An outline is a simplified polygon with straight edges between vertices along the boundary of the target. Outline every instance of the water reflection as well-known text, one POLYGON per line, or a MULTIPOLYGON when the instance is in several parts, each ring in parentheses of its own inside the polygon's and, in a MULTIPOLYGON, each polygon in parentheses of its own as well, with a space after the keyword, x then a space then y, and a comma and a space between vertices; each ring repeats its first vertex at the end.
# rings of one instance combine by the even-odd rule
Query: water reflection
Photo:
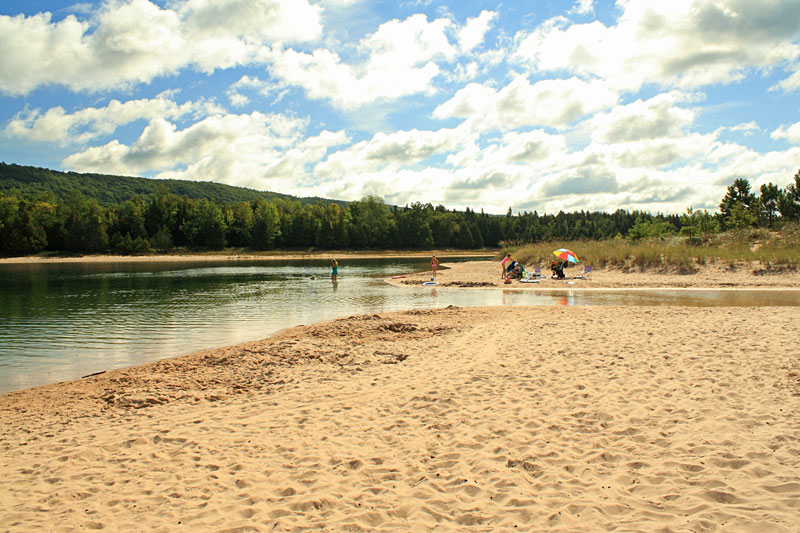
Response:
POLYGON ((552 290, 538 293, 525 290, 504 290, 503 305, 627 306, 737 307, 788 306, 800 306, 800 291, 794 291, 746 289, 634 289, 570 290, 552 290))
POLYGON ((328 261, 181 263, 101 263, 0 265, 0 392, 78 377, 102 370, 123 367, 165 357, 262 338, 282 328, 349 315, 431 307, 501 305, 800 305, 800 294, 796 291, 593 291, 464 290, 439 286, 394 287, 383 282, 384 278, 415 270, 429 270, 429 262, 425 259, 347 260, 340 265, 338 283, 331 282, 328 261))

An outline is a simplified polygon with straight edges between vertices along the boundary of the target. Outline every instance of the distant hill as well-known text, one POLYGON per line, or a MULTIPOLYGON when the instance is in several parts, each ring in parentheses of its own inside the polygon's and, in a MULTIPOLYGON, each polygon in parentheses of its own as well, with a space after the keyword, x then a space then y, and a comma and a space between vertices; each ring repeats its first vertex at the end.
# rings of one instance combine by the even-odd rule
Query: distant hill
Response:
POLYGON ((297 200, 303 203, 335 203, 345 206, 348 202, 312 197, 301 198, 273 192, 261 191, 211 182, 202 182, 182 180, 167 180, 97 174, 65 172, 29 166, 23 166, 0 162, 0 196, 16 189, 26 198, 37 198, 53 196, 55 200, 64 200, 72 192, 77 191, 87 197, 95 198, 101 206, 107 207, 120 204, 135 195, 146 199, 152 196, 158 189, 163 187, 170 193, 193 199, 212 199, 225 204, 231 204, 244 201, 248 202, 261 198, 269 201, 278 199, 297 200))

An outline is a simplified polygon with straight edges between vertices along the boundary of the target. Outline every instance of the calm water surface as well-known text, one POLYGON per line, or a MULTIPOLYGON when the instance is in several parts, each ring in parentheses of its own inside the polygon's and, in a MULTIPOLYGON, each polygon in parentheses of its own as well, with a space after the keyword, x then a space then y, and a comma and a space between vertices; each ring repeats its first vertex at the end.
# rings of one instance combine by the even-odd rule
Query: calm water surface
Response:
POLYGON ((340 281, 336 286, 330 282, 327 261, 257 262, 105 263, 0 265, 0 393, 79 377, 98 371, 124 367, 166 357, 263 338, 283 328, 356 314, 431 307, 501 305, 686 305, 690 306, 741 305, 800 305, 800 292, 758 291, 584 291, 538 292, 514 290, 465 290, 437 287, 393 287, 382 280, 393 275, 430 268, 428 259, 347 260, 340 267, 340 281))

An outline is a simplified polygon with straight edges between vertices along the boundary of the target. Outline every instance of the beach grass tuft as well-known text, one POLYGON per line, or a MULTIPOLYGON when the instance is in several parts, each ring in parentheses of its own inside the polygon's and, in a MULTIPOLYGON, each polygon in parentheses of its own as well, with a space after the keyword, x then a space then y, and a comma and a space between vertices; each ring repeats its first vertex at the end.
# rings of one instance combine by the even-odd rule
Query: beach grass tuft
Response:
POLYGON ((786 225, 779 231, 763 229, 754 229, 708 235, 700 244, 678 235, 660 239, 634 241, 622 238, 599 241, 557 241, 518 245, 503 243, 502 254, 510 253, 519 261, 526 265, 548 265, 555 257, 552 252, 560 247, 573 250, 584 264, 601 268, 606 267, 617 268, 628 271, 666 271, 682 273, 693 273, 701 266, 713 263, 722 264, 732 269, 746 267, 757 264, 756 271, 776 271, 797 270, 800 266, 800 225, 786 225))

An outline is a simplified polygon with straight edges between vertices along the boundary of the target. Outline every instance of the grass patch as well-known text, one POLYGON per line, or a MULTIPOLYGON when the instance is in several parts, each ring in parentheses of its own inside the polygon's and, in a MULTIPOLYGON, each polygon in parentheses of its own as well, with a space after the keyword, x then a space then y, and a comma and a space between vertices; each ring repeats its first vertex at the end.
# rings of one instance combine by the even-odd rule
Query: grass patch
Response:
POLYGON ((683 236, 673 236, 665 239, 632 241, 625 239, 617 239, 601 241, 566 241, 546 242, 515 246, 504 244, 502 254, 511 252, 514 258, 527 266, 538 265, 546 268, 555 257, 552 252, 559 248, 567 248, 575 252, 583 264, 600 268, 609 267, 625 270, 659 270, 683 273, 694 273, 700 266, 712 263, 720 263, 732 268, 749 267, 755 263, 761 264, 755 270, 768 272, 800 269, 800 227, 791 224, 778 231, 758 229, 709 235, 701 244, 693 244, 683 236))

